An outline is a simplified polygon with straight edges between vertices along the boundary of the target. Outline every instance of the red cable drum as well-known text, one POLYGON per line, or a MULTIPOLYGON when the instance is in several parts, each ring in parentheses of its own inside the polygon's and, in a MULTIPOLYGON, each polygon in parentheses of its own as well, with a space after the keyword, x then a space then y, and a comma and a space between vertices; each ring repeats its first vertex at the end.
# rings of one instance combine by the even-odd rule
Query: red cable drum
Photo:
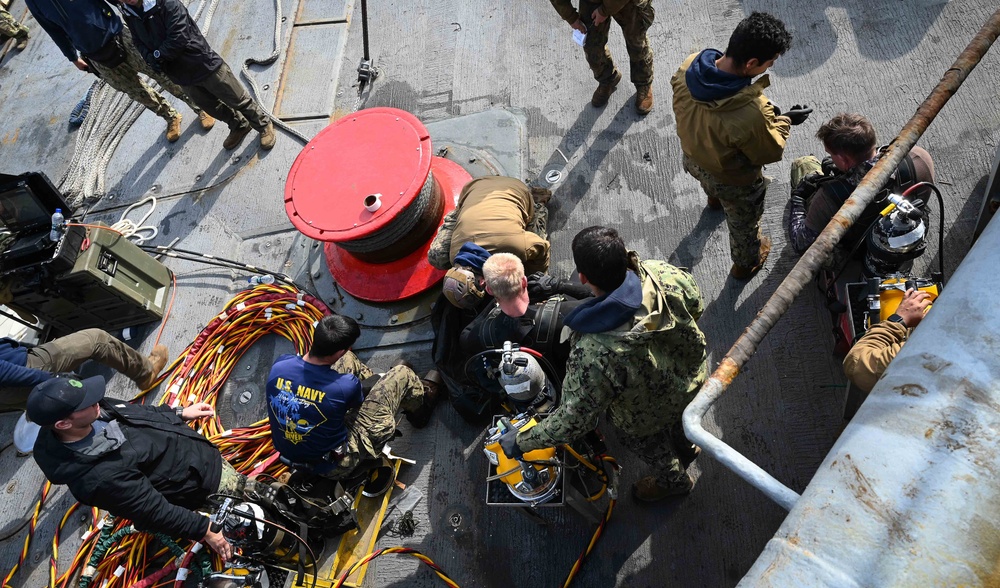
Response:
POLYGON ((286 182, 284 199, 286 211, 293 225, 306 236, 325 242, 327 264, 336 282, 347 292, 360 299, 377 302, 389 302, 415 295, 432 287, 443 278, 444 273, 427 263, 427 251, 444 215, 452 210, 463 186, 471 180, 471 176, 460 166, 448 160, 433 156, 430 136, 423 124, 412 114, 394 108, 371 108, 343 117, 326 128, 304 147, 292 166, 286 182))

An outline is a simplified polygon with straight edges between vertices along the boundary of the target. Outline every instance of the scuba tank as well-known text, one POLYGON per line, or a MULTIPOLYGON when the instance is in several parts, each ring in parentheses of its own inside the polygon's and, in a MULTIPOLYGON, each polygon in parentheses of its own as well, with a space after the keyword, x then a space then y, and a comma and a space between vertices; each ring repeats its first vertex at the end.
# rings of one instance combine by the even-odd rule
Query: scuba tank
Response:
POLYGON ((527 352, 519 350, 508 340, 504 345, 497 369, 496 377, 504 392, 515 408, 517 412, 523 412, 533 407, 536 412, 547 412, 553 408, 558 399, 555 388, 536 358, 527 352))

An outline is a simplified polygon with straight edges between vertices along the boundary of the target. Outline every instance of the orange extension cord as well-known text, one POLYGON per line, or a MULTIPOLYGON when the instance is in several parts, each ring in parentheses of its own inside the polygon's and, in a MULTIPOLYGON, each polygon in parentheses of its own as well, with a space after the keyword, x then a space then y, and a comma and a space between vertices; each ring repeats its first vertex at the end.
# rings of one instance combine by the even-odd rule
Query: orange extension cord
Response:
MULTIPOLYGON (((186 349, 179 354, 155 384, 165 383, 167 391, 160 402, 174 406, 205 402, 215 406, 220 390, 246 350, 265 335, 274 334, 290 340, 298 353, 304 353, 310 344, 314 323, 329 312, 320 301, 287 285, 262 285, 237 294, 186 349)), ((222 453, 223 457, 242 473, 263 473, 278 477, 286 468, 276 461, 266 419, 242 428, 226 430, 217 416, 192 422, 222 453)), ((107 580, 106 588, 126 588, 141 583, 148 572, 146 564, 155 561, 159 565, 181 565, 171 560, 164 564, 159 559, 168 553, 151 534, 135 533, 125 537, 107 553, 98 565, 90 586, 100 586, 107 580)), ((80 505, 74 504, 62 519, 53 541, 53 552, 50 563, 48 588, 65 588, 85 567, 100 534, 95 512, 83 542, 69 566, 60 573, 57 568, 59 536, 70 515, 80 505)), ((18 562, 5 577, 1 588, 13 588, 12 580, 27 556, 41 510, 51 491, 51 484, 46 482, 35 508, 18 562)), ((151 584, 150 588, 170 586, 175 578, 171 575, 151 584)), ((140 402, 155 389, 156 385, 136 396, 132 401, 140 402)), ((127 526, 127 521, 116 520, 116 531, 127 526)))

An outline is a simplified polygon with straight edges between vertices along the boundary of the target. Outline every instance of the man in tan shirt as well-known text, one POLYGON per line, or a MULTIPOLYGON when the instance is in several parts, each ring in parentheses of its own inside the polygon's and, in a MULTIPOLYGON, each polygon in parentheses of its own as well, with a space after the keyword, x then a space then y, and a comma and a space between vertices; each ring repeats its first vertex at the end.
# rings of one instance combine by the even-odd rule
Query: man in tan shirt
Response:
POLYGON ((471 241, 491 253, 506 252, 515 255, 523 261, 527 273, 547 271, 549 260, 549 246, 546 230, 548 212, 541 197, 536 201, 530 188, 523 182, 514 178, 499 176, 489 176, 472 180, 463 188, 456 208, 446 216, 428 251, 428 259, 431 265, 440 269, 449 269, 463 244, 471 241))
POLYGON ((930 294, 919 290, 911 289, 906 292, 895 313, 885 320, 871 327, 853 346, 844 360, 845 373, 851 382, 866 393, 871 391, 908 338, 910 333, 921 321, 932 302, 930 294))

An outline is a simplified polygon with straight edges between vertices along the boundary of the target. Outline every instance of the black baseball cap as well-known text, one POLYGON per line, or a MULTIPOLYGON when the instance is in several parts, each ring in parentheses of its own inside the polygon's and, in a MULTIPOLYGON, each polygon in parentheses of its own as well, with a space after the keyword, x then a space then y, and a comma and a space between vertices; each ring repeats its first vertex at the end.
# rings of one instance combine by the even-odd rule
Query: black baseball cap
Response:
POLYGON ((93 405, 103 399, 105 394, 105 380, 101 375, 83 379, 74 374, 58 374, 53 377, 35 386, 30 393, 27 400, 26 412, 29 419, 40 426, 51 426, 75 412, 93 405))

